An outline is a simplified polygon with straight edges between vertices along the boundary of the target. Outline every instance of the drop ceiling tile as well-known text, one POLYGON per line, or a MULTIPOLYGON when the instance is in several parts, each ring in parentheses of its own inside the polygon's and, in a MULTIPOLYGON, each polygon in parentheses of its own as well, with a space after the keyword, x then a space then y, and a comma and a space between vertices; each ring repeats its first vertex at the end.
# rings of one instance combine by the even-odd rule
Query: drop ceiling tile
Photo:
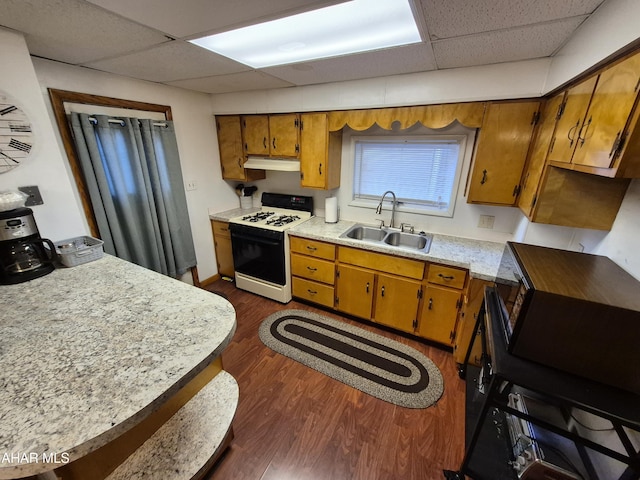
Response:
POLYGON ((147 48, 153 45, 168 41, 163 34, 96 7, 82 0, 3 0, 0 24, 24 33, 30 53, 34 55, 73 64, 77 64, 147 48))
POLYGON ((570 17, 591 14, 604 0, 573 0, 569 1, 543 0, 421 0, 422 9, 432 40, 447 38, 544 22, 570 17))
POLYGON ((151 81, 162 82, 229 74, 251 70, 247 66, 181 40, 169 42, 147 50, 118 57, 85 64, 85 66, 113 73, 151 81))
POLYGON ((333 4, 340 3, 345 0, 244 0, 240 1, 214 0, 88 0, 94 4, 140 23, 167 33, 177 38, 183 38, 207 32, 222 31, 231 26, 236 27, 260 22, 333 4))
POLYGON ((165 82, 166 84, 182 88, 215 94, 224 93, 288 87, 293 85, 292 84, 257 71, 249 71, 240 73, 182 80, 169 82, 165 82))
POLYGON ((435 60, 430 45, 421 43, 407 46, 393 48, 377 51, 344 56, 310 62, 266 68, 262 71, 297 85, 308 85, 322 83, 353 80, 432 70, 436 68, 435 60))
POLYGON ((454 68, 506 62, 537 58, 550 56, 561 47, 584 19, 579 16, 566 20, 500 31, 460 37, 433 42, 433 48, 438 68, 454 68))

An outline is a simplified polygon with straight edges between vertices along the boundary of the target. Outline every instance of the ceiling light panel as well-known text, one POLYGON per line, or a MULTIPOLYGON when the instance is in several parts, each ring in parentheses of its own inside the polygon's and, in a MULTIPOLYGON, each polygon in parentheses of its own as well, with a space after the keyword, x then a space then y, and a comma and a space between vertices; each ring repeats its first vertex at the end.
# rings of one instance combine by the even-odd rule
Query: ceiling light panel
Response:
POLYGON ((214 52, 255 68, 287 64, 360 52, 375 50, 420 42, 421 40, 408 0, 354 0, 344 3, 276 20, 193 40, 191 42, 214 52))

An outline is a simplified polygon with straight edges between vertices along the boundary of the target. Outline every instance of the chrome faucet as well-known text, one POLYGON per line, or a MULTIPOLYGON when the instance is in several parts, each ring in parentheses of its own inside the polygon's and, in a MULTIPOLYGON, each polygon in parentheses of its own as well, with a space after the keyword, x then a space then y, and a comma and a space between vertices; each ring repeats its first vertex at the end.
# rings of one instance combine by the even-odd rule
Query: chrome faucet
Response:
POLYGON ((378 205, 376 209, 376 214, 381 214, 382 210, 382 206, 384 199, 387 194, 391 194, 393 198, 392 203, 392 210, 390 224, 390 228, 394 228, 395 211, 397 203, 396 197, 393 191, 386 191, 382 196, 378 205))

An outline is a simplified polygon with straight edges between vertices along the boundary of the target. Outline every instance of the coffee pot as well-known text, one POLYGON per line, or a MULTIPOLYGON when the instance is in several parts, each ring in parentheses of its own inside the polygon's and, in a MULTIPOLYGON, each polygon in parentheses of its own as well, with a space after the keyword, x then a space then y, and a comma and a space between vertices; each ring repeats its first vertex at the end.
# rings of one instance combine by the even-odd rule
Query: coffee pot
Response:
POLYGON ((31 209, 22 207, 6 211, 0 213, 0 284, 15 284, 34 279, 52 272, 55 268, 55 261, 57 257, 56 249, 51 240, 40 237, 31 209))

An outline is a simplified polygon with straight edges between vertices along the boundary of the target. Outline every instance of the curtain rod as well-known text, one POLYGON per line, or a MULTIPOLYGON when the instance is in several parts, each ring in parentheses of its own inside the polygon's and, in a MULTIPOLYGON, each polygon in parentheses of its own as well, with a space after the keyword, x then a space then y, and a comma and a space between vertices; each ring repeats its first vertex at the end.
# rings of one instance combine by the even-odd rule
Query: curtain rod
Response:
MULTIPOLYGON (((121 119, 115 119, 109 118, 107 122, 115 124, 120 124, 121 126, 125 126, 125 122, 121 119)), ((151 125, 155 126, 160 127, 167 127, 169 126, 165 123, 154 123, 151 125)), ((89 121, 94 124, 98 123, 97 119, 94 117, 89 117, 89 121)), ((140 123, 139 119, 138 122, 140 123)))

